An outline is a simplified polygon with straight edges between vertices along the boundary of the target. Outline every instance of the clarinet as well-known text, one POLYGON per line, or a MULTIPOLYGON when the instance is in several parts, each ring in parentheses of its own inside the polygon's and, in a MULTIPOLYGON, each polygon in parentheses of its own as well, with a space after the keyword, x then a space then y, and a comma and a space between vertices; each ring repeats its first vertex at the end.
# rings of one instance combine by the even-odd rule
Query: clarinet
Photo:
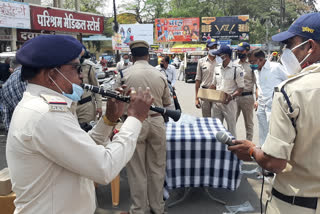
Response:
MULTIPOLYGON (((130 103, 130 96, 125 96, 120 94, 116 91, 103 89, 102 87, 99 87, 87 84, 82 84, 82 87, 94 93, 96 93, 101 95, 104 97, 109 97, 123 102, 130 103)), ((165 116, 167 116, 171 118, 175 121, 177 121, 180 119, 181 115, 181 111, 179 110, 171 110, 156 106, 152 105, 150 106, 150 110, 161 114, 165 116)))

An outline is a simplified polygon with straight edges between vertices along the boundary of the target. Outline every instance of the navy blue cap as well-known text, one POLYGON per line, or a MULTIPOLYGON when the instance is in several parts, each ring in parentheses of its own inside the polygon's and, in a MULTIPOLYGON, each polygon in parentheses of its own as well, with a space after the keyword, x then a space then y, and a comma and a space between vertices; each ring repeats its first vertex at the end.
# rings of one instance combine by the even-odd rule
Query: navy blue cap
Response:
POLYGON ((224 54, 232 55, 232 50, 229 46, 225 45, 222 46, 217 50, 216 51, 212 50, 209 51, 209 54, 213 55, 217 55, 224 54))
POLYGON ((320 13, 318 12, 316 13, 311 13, 300 16, 289 28, 288 30, 272 36, 272 40, 274 41, 281 42, 286 40, 295 36, 301 36, 307 38, 307 39, 320 40, 320 13))
POLYGON ((207 47, 212 47, 214 45, 218 45, 218 41, 217 40, 212 38, 212 39, 207 40, 207 47))
POLYGON ((236 50, 241 51, 247 50, 248 52, 250 49, 250 44, 246 42, 243 42, 239 44, 238 45, 236 49, 236 50))
POLYGON ((78 40, 71 36, 63 35, 41 35, 26 42, 18 51, 16 55, 17 61, 22 65, 30 67, 41 68, 49 68, 59 66, 67 63, 79 57, 82 51, 83 46, 78 40))

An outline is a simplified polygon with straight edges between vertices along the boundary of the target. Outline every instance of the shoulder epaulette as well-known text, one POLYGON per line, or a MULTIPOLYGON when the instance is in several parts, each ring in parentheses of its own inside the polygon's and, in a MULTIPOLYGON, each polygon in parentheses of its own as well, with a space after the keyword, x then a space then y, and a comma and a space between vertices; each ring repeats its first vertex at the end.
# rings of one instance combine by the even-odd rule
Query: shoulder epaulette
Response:
POLYGON ((62 98, 57 96, 45 94, 40 94, 40 95, 45 101, 49 106, 49 111, 62 112, 66 112, 68 111, 67 102, 62 98))

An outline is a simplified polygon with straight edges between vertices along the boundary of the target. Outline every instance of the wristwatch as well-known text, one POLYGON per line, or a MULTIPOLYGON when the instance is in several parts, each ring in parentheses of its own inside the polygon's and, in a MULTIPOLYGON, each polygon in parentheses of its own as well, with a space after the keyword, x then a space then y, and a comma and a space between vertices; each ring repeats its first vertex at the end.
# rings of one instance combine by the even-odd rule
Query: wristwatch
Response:
POLYGON ((234 98, 233 93, 231 96, 231 100, 235 99, 234 98))

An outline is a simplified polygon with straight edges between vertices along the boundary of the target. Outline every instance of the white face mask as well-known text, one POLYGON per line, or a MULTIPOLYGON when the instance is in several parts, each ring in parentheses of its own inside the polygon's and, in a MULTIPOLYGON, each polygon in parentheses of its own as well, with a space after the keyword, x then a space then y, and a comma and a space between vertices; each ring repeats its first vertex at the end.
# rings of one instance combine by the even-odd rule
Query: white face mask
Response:
POLYGON ((208 52, 209 55, 215 57, 213 56, 217 56, 210 53, 212 52, 215 52, 219 49, 210 49, 208 52))
POLYGON ((216 58, 215 59, 217 64, 221 64, 223 61, 221 57, 220 56, 216 56, 216 58))
POLYGON ((301 65, 305 62, 305 61, 311 54, 310 52, 300 63, 292 51, 293 50, 307 43, 308 41, 308 40, 298 45, 291 49, 285 48, 283 51, 283 53, 280 60, 282 64, 285 68, 287 72, 288 75, 293 75, 299 73, 302 69, 301 65))
POLYGON ((220 57, 223 63, 226 59, 226 58, 224 54, 220 56, 220 57))

